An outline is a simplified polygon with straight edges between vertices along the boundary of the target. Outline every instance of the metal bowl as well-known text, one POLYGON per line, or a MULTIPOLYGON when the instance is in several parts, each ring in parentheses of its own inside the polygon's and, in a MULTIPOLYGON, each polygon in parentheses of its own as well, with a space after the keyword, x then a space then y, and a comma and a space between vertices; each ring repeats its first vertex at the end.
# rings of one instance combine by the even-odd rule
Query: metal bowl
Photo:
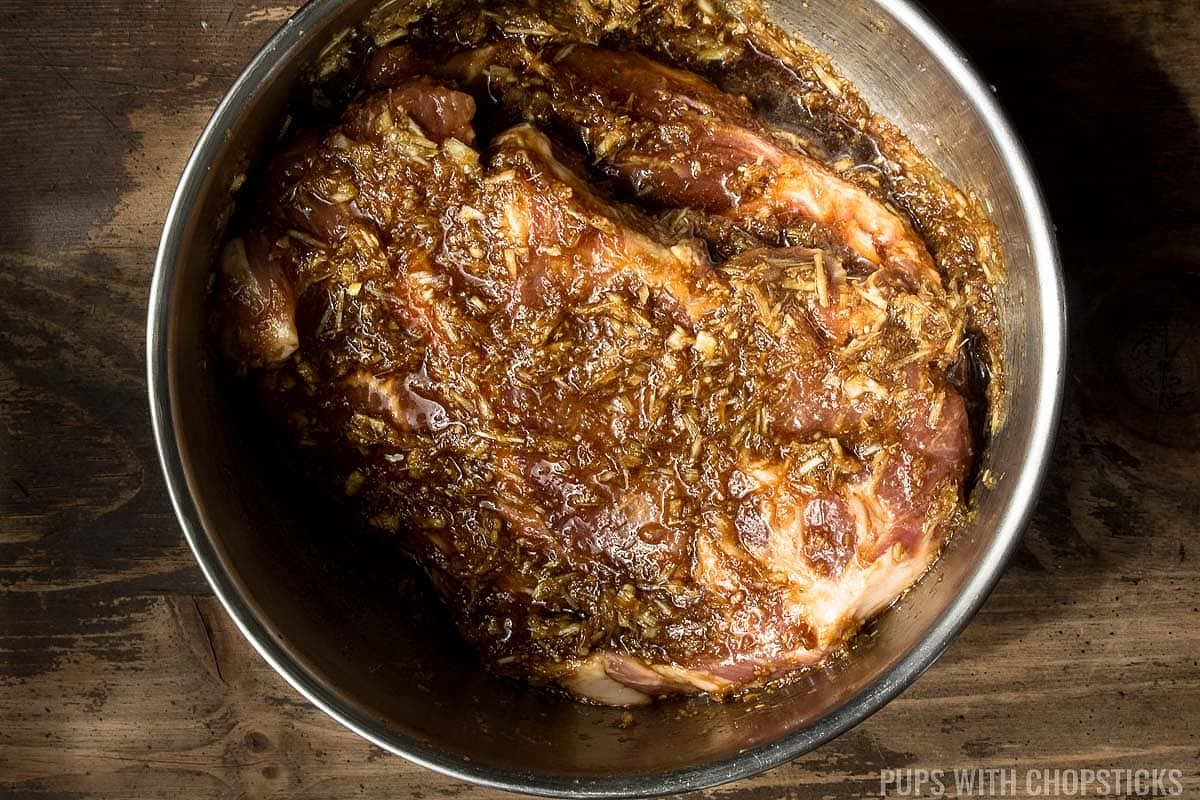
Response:
POLYGON ((782 26, 825 50, 875 109, 892 120, 956 182, 980 195, 999 230, 1009 277, 999 293, 1009 383, 1006 418, 985 456, 996 483, 975 489, 976 521, 955 537, 927 578, 878 621, 850 658, 750 702, 712 703, 700 699, 637 710, 635 726, 620 726, 621 711, 573 703, 484 673, 417 578, 384 541, 342 533, 337 520, 270 451, 259 426, 240 412, 237 387, 226 384, 205 348, 205 290, 238 177, 273 140, 302 72, 338 32, 360 20, 378 0, 313 0, 270 40, 223 99, 187 164, 165 225, 152 287, 148 325, 149 391, 158 447, 173 504, 200 566, 236 624, 267 661, 309 700, 343 724, 387 750, 444 773, 486 785, 545 795, 604 797, 653 795, 711 786, 779 765, 841 734, 884 705, 931 665, 986 598, 1028 520, 1046 464, 1058 413, 1064 353, 1064 298, 1050 223, 1026 158, 987 88, 941 31, 905 0, 813 0, 771 3, 770 12, 782 26))

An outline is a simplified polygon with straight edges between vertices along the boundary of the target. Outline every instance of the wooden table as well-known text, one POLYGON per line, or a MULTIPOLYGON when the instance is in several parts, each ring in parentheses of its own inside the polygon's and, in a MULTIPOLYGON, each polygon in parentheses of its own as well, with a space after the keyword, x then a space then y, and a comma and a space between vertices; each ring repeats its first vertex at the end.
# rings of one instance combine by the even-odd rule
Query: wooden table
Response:
MULTIPOLYGON (((413 797, 496 794, 421 770, 370 745, 311 708, 250 649, 213 598, 193 561, 169 507, 152 444, 144 381, 144 316, 153 256, 166 206, 189 150, 224 89, 295 5, 249 1, 34 3, 1 0, 0 5, 0 618, 0 795, 7 797, 413 797)), ((1026 137, 1053 206, 1067 272, 1073 334, 1065 415, 1048 485, 1018 556, 978 617, 929 673, 869 721, 818 751, 760 777, 708 792, 716 798, 878 797, 883 769, 977 767, 1182 769, 1189 792, 1200 792, 1200 343, 1200 5, 1176 0, 931 0, 926 4, 971 53, 1026 137)))

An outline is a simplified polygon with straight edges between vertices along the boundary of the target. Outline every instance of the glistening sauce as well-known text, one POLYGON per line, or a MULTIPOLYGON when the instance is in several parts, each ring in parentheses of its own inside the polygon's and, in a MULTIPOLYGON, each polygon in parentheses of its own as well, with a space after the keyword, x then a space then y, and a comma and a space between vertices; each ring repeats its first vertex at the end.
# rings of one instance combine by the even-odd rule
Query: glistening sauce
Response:
POLYGON ((389 5, 331 49, 318 67, 312 114, 268 166, 224 249, 213 309, 218 342, 233 366, 257 380, 265 402, 374 529, 400 538, 433 579, 465 635, 493 668, 605 703, 629 705, 680 692, 725 696, 822 662, 922 574, 966 515, 972 464, 980 445, 997 325, 990 292, 996 248, 984 217, 886 122, 873 117, 819 55, 782 37, 752 7, 668 2, 646 10, 581 3, 389 5))

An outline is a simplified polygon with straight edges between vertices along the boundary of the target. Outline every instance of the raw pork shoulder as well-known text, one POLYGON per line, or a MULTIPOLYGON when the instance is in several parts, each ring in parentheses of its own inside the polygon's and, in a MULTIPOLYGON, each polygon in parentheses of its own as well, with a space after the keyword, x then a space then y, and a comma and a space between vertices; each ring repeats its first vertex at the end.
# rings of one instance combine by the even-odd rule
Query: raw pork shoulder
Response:
POLYGON ((600 704, 632 705, 666 694, 729 693, 822 661, 926 571, 961 503, 970 450, 965 401, 944 376, 959 346, 963 323, 944 301, 940 277, 919 237, 887 206, 827 170, 755 119, 747 104, 693 76, 636 56, 581 46, 548 55, 506 44, 454 58, 435 80, 409 74, 415 60, 393 52, 372 91, 351 105, 333 129, 301 134, 270 166, 252 223, 224 247, 215 307, 219 345, 235 366, 255 374, 269 405, 330 468, 371 527, 398 537, 429 572, 467 639, 501 672, 556 685, 600 704), (684 209, 740 227, 760 243, 716 264, 705 241, 666 230, 659 218, 613 194, 665 211, 684 209), (496 101, 515 125, 477 146, 473 125, 476 103, 496 101), (795 246, 786 232, 805 225, 815 246, 795 246), (589 169, 601 171, 603 191, 589 181, 589 169))

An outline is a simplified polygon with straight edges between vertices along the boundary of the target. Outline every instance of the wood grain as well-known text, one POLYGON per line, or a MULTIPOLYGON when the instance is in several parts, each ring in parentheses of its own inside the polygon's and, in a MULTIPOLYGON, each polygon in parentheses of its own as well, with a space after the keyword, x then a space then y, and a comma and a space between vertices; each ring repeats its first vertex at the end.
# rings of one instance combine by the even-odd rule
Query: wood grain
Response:
MULTIPOLYGON (((295 5, 221 0, 169 4, 108 0, 89 4, 0 2, 0 449, 0 795, 7 797, 491 797, 496 793, 435 775, 381 752, 312 709, 256 656, 209 593, 174 521, 155 460, 145 399, 143 327, 154 248, 171 191, 199 129, 242 65, 295 5)), ((877 798, 881 769, 1015 766, 1181 768, 1189 793, 1200 794, 1200 348, 1196 322, 1200 314, 1200 6, 1166 0, 979 0, 927 0, 926 4, 977 61, 1027 140, 1058 223, 1072 314, 1070 385, 1051 476, 1020 552, 986 606, 940 662, 903 695, 857 729, 789 766, 706 793, 714 798, 877 798)))

